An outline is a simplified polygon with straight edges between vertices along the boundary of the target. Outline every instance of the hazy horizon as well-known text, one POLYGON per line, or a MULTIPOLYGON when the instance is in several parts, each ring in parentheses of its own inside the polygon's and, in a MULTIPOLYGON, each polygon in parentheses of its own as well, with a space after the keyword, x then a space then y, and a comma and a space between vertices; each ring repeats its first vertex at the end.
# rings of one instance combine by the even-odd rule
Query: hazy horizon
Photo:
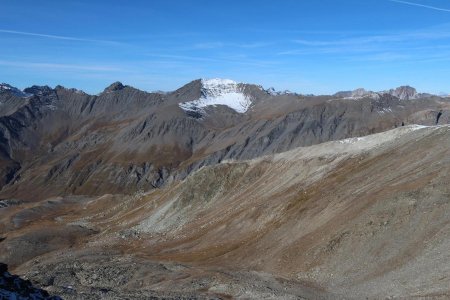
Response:
MULTIPOLYGON (((322 95, 327 96, 336 94, 340 92, 349 92, 357 90, 362 88, 368 91, 377 92, 389 92, 389 90, 411 85, 401 85, 403 86, 388 87, 381 90, 372 91, 363 87, 355 88, 351 90, 340 90, 325 94, 302 93, 297 91, 275 89, 273 86, 263 86, 261 87, 267 90, 272 88, 279 92, 292 92, 307 95, 321 96, 322 95)), ((163 93, 167 93, 172 92, 187 85, 196 80, 205 80, 216 79, 235 80, 228 78, 196 78, 186 83, 169 90, 157 90, 159 89, 150 90, 142 89, 132 85, 133 84, 124 84, 127 86, 151 93, 153 92, 156 93, 160 92, 163 93)), ((53 85, 44 84, 43 86, 48 86, 51 88, 56 88, 57 86, 61 86, 68 89, 75 89, 86 93, 90 95, 96 95, 100 94, 111 85, 112 85, 118 82, 123 83, 119 81, 116 81, 106 85, 104 88, 96 92, 89 92, 85 90, 81 87, 71 86, 64 86, 59 84, 53 85)), ((33 86, 34 85, 24 86, 14 86, 7 82, 0 82, 0 86, 2 84, 10 85, 15 88, 22 90, 22 91, 33 86)), ((442 92, 436 93, 433 95, 448 96, 449 94, 442 92)), ((252 82, 236 82, 238 83, 259 85, 258 83, 252 82)), ((423 93, 424 91, 417 90, 418 93, 423 93)))
POLYGON ((131 5, 97 1, 93 3, 82 0, 73 3, 18 1, 7 0, 2 3, 2 18, 0 22, 0 39, 5 46, 0 49, 0 81, 22 88, 33 85, 59 85, 81 89, 91 94, 99 93, 112 82, 118 81, 146 91, 161 90, 168 91, 173 90, 197 78, 228 78, 241 82, 252 83, 305 94, 331 94, 343 90, 351 90, 362 87, 369 90, 378 91, 405 85, 414 86, 419 92, 449 93, 447 79, 450 68, 450 4, 439 0, 419 1, 376 0, 360 1, 286 1, 280 2, 256 1, 217 3, 206 1, 181 2, 177 1, 133 1, 131 5))

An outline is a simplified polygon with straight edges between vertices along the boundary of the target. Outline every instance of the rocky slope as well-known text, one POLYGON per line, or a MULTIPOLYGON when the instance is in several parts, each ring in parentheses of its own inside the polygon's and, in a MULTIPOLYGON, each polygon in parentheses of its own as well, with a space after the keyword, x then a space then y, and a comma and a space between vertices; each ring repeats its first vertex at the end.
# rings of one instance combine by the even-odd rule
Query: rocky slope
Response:
POLYGON ((95 299, 133 297, 199 298, 316 299, 381 299, 390 298, 447 299, 450 295, 449 283, 450 209, 448 179, 450 168, 450 127, 410 125, 377 134, 323 143, 247 160, 225 160, 218 164, 202 167, 183 180, 167 183, 164 187, 133 195, 65 196, 34 202, 9 201, 4 203, 0 217, 0 260, 8 262, 15 270, 51 292, 68 299, 87 298, 95 299))
POLYGON ((0 263, 0 299, 12 299, 23 300, 29 299, 36 300, 58 300, 62 299, 56 296, 51 296, 45 291, 41 289, 35 287, 28 281, 23 279, 18 276, 9 274, 7 265, 0 263))
POLYGON ((147 191, 181 179, 203 166, 216 164, 228 159, 248 159, 333 140, 366 135, 409 124, 445 124, 449 122, 448 98, 418 94, 411 95, 409 89, 398 88, 395 93, 364 97, 357 100, 332 96, 306 96, 289 93, 279 93, 254 85, 216 79, 194 81, 173 92, 165 93, 147 93, 116 82, 98 95, 89 95, 81 91, 58 86, 54 89, 36 86, 21 91, 5 85, 0 92, 0 160, 2 167, 0 177, 0 198, 18 198, 26 201, 43 199, 52 196, 74 194, 101 195, 105 193, 133 193, 140 190, 147 191))
POLYGON ((405 298, 446 299, 450 297, 449 283, 450 209, 448 182, 450 155, 449 98, 421 94, 409 87, 402 87, 385 92, 375 93, 362 90, 330 96, 308 96, 265 89, 260 86, 216 79, 194 81, 170 93, 147 93, 116 82, 96 96, 74 89, 34 86, 21 91, 5 84, 0 86, 0 261, 8 264, 12 270, 36 286, 67 299, 194 299, 254 298, 259 299, 363 299, 405 298))

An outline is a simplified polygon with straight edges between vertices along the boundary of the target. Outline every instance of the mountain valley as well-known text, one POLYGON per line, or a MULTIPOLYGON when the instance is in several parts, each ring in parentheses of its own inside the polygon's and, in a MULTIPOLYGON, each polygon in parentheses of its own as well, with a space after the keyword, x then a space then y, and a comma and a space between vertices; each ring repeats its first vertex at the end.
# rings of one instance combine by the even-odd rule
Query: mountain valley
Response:
POLYGON ((449 299, 450 204, 448 178, 450 167, 450 98, 418 92, 409 86, 378 92, 361 89, 317 96, 283 92, 224 79, 197 79, 172 92, 149 93, 115 82, 98 95, 89 95, 80 90, 61 87, 33 86, 22 91, 6 84, 0 85, 0 261, 7 264, 10 270, 50 293, 66 299, 194 299, 256 298, 261 299, 381 299, 390 298, 449 299))

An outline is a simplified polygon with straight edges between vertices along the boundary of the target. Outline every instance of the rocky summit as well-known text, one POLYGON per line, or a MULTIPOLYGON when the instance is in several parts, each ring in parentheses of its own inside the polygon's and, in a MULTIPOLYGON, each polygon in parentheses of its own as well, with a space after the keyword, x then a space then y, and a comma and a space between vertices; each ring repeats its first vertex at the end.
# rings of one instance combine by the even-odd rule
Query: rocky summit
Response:
MULTIPOLYGON (((51 299, 48 293, 67 299, 228 299, 232 298, 277 299, 371 299, 400 298, 446 299, 450 297, 449 281, 450 211, 448 176, 450 169, 450 101, 449 97, 420 93, 408 86, 377 92, 360 89, 319 96, 298 94, 225 79, 197 79, 171 92, 145 92, 117 81, 95 96, 74 88, 35 86, 21 90, 4 83, 0 87, 0 258, 14 273, 27 280, 22 290, 43 289, 38 299, 51 299)), ((7 295, 15 285, 8 283, 12 277, 3 264, 0 295, 7 295)))

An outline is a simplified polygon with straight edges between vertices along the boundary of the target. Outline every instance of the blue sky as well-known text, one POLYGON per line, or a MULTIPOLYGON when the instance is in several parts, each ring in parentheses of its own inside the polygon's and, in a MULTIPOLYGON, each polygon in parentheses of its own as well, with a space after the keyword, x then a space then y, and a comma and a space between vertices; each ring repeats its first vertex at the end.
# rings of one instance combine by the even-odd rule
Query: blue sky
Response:
POLYGON ((276 1, 236 0, 218 1, 206 0, 98 1, 0 0, 0 80, 22 88, 35 84, 54 86, 58 84, 81 89, 91 93, 97 93, 116 80, 144 90, 172 90, 194 79, 220 77, 304 93, 325 94, 362 87, 374 90, 381 90, 405 84, 413 85, 421 91, 437 93, 450 91, 450 0, 415 0, 405 1, 383 0, 284 0, 276 1))

